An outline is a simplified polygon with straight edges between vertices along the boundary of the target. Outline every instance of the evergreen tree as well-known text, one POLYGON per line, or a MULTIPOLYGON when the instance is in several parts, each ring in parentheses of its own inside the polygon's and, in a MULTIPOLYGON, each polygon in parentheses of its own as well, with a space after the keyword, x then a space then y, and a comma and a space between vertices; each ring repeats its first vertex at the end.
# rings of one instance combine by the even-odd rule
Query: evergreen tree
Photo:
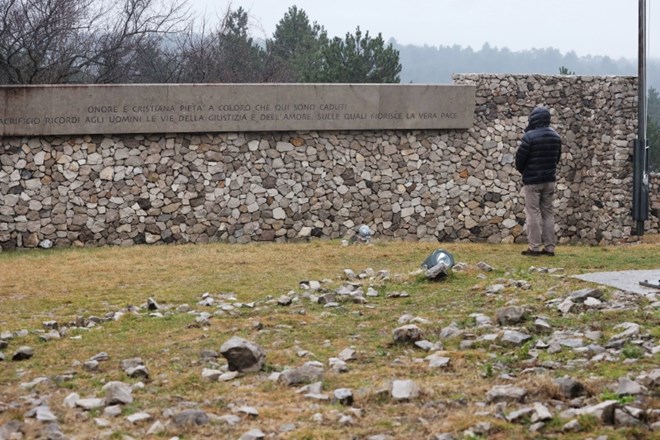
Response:
POLYGON ((354 34, 347 33, 344 41, 336 36, 323 50, 323 62, 322 69, 318 72, 315 78, 317 82, 338 83, 396 83, 400 82, 401 65, 399 61, 399 52, 393 48, 391 43, 386 46, 380 33, 375 39, 370 37, 368 31, 363 35, 359 27, 354 34))
POLYGON ((247 12, 240 7, 236 10, 228 10, 223 20, 213 32, 205 33, 191 32, 181 44, 181 74, 178 78, 178 82, 205 83, 264 82, 266 76, 265 72, 266 58, 265 51, 254 41, 249 32, 249 18, 247 12))
POLYGON ((277 81, 298 82, 310 82, 322 66, 322 48, 328 44, 327 34, 324 28, 315 22, 311 24, 305 11, 292 6, 277 25, 272 39, 267 41, 267 52, 274 66, 274 76, 277 81))
POLYGON ((222 63, 220 71, 221 75, 220 82, 262 82, 264 73, 265 51, 255 43, 249 32, 249 26, 248 13, 240 6, 236 11, 230 12, 226 18, 225 32, 220 34, 218 40, 218 48, 220 59, 222 63))

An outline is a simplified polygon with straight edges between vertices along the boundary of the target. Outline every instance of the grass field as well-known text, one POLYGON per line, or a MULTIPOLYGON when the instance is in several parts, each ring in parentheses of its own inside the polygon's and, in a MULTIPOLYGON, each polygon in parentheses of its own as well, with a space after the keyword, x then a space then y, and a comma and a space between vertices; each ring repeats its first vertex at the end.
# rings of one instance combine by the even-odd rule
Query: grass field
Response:
MULTIPOLYGON (((623 350, 619 362, 602 362, 575 369, 575 352, 542 353, 537 362, 553 360, 560 366, 541 375, 520 375, 530 364, 530 349, 548 335, 532 334, 532 340, 520 347, 479 344, 462 348, 459 340, 440 340, 439 331, 453 322, 476 338, 482 334, 469 314, 481 313, 494 318, 497 310, 507 305, 526 306, 534 316, 544 316, 555 330, 600 330, 606 337, 617 332, 614 325, 635 321, 655 344, 660 336, 660 313, 641 300, 637 308, 604 312, 596 310, 564 316, 545 302, 591 285, 569 276, 594 271, 660 268, 658 239, 650 236, 641 243, 607 247, 561 246, 555 258, 521 256, 522 245, 390 242, 345 246, 336 241, 282 244, 146 246, 121 248, 58 249, 0 253, 0 332, 29 331, 10 340, 0 367, 0 426, 15 418, 24 422, 25 439, 38 434, 45 424, 25 417, 38 398, 48 403, 63 432, 72 438, 149 438, 145 432, 159 419, 166 427, 152 438, 238 438, 252 428, 260 428, 270 439, 359 439, 382 433, 397 439, 426 439, 445 431, 463 439, 463 432, 484 421, 491 424, 487 435, 475 431, 473 438, 586 438, 607 435, 609 439, 653 438, 653 433, 644 427, 613 427, 583 419, 577 432, 562 432, 564 423, 555 412, 539 433, 529 432, 530 421, 511 423, 498 416, 495 405, 484 404, 486 392, 494 385, 504 383, 502 372, 516 378, 516 383, 531 391, 527 401, 562 402, 552 381, 567 374, 586 382, 593 402, 612 397, 608 386, 619 377, 658 368, 659 355, 642 354, 631 346, 623 350), (103 397, 102 384, 116 380, 136 384, 119 368, 120 360, 141 356, 151 377, 133 391, 134 402, 123 407, 121 416, 108 419, 100 410, 84 411, 65 407, 62 400, 73 391, 84 397, 103 397), (225 359, 201 357, 203 350, 216 351, 233 335, 258 343, 267 352, 264 372, 244 374, 229 382, 210 382, 201 378, 203 368, 224 368, 225 359), (331 395, 336 388, 350 388, 356 396, 352 407, 311 399, 268 378, 270 374, 314 360, 324 363, 323 392, 331 395), (310 300, 300 281, 319 280, 329 291, 343 285, 345 268, 360 273, 368 269, 389 271, 387 279, 365 277, 361 283, 380 292, 365 304, 342 302, 339 308, 326 308, 310 300), (392 333, 405 313, 425 319, 420 325, 429 341, 443 344, 443 355, 452 359, 449 369, 431 370, 423 359, 429 354, 410 346, 392 344, 392 333), (442 246, 469 267, 440 282, 431 282, 415 272, 432 251, 442 246), (203 426, 180 428, 167 423, 167 410, 192 407, 216 416, 239 415, 240 423, 236 426, 215 419, 203 426), (380 390, 394 379, 412 379, 423 389, 419 397, 408 402, 396 402, 380 390), (351 346, 358 354, 345 374, 329 370, 328 360, 351 346), (142 307, 150 297, 162 305, 161 316, 152 316, 143 307, 116 320, 103 319, 129 306, 142 307), (40 337, 46 321, 56 321, 69 332, 62 339, 43 342, 40 337), (35 348, 34 358, 19 363, 8 360, 15 349, 23 344, 35 348), (110 357, 91 372, 81 364, 101 351, 110 357), (94 328, 71 327, 76 318, 101 317, 94 328), (133 425, 124 417, 137 412, 149 412, 151 421, 133 425), (197 315, 179 308, 186 303, 193 311, 213 313, 208 324, 197 324, 197 315), (228 307, 222 308, 197 305, 205 292, 228 307), (276 300, 284 294, 295 298, 290 306, 279 306, 276 300), (489 285, 505 285, 502 292, 487 295, 489 285), (239 407, 256 407, 258 416, 244 414, 239 407), (41 376, 50 379, 33 387, 24 385, 41 376), (484 261, 495 269, 488 273, 476 267, 484 261), (391 299, 387 294, 403 291, 410 295, 391 299), (551 268, 547 271, 530 271, 530 266, 551 268), (514 280, 528 283, 529 288, 516 287, 514 280), (94 418, 107 419, 108 427, 94 418), (281 429, 289 422, 294 429, 281 429)), ((657 390, 644 397, 644 405, 658 408, 660 401, 657 390)), ((524 405, 508 404, 506 413, 524 405)))

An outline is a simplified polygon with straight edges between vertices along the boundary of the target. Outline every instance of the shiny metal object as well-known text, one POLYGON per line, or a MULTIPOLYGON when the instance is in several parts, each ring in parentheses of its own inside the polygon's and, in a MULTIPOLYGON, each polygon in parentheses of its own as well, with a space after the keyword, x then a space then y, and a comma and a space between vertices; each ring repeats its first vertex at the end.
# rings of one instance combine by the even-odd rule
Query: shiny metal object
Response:
POLYGON ((363 224, 358 227, 354 236, 350 238, 351 243, 369 243, 373 235, 373 231, 367 225, 363 224))
POLYGON ((367 225, 363 224, 358 229, 358 235, 362 238, 366 240, 370 239, 372 237, 373 233, 369 227, 367 225))
POLYGON ((436 249, 422 264, 422 268, 427 270, 432 268, 436 266, 443 262, 447 269, 451 269, 455 263, 453 255, 447 251, 443 249, 436 249))

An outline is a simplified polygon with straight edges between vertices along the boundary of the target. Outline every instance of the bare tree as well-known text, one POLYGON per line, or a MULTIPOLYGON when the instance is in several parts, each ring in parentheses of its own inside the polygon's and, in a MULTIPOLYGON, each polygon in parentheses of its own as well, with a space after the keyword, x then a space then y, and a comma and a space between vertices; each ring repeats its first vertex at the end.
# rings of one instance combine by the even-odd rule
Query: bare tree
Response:
POLYGON ((91 19, 91 0, 82 0, 74 2, 63 0, 40 1, 36 0, 0 0, 0 78, 6 83, 28 84, 49 82, 60 82, 69 75, 71 66, 76 63, 76 55, 87 42, 80 41, 85 32, 84 28, 80 29, 80 24, 91 19))
POLYGON ((197 83, 202 82, 214 83, 261 82, 267 79, 266 68, 266 51, 256 43, 249 33, 249 18, 247 12, 240 7, 234 11, 229 7, 215 28, 209 31, 205 22, 191 30, 189 35, 181 42, 180 50, 182 61, 181 81, 197 83))
POLYGON ((181 31, 191 22, 186 0, 0 0, 0 82, 12 84, 63 83, 91 83, 131 82, 145 74, 137 67, 136 61, 151 51, 161 51, 168 36, 181 31))

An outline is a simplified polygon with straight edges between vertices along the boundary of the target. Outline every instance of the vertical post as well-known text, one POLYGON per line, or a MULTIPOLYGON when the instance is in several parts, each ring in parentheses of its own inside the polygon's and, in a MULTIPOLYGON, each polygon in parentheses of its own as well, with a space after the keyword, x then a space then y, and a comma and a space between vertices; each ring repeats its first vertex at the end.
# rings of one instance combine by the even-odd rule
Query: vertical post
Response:
POLYGON ((633 218, 636 222, 636 235, 640 236, 644 234, 644 221, 648 219, 648 195, 649 191, 648 172, 648 149, 646 137, 647 126, 646 87, 646 0, 639 0, 638 53, 638 135, 635 143, 633 155, 633 218))
POLYGON ((646 116, 646 33, 646 0, 639 0, 639 18, 638 41, 638 106, 639 110, 638 117, 638 139, 642 140, 646 138, 646 127, 647 123, 646 116))

